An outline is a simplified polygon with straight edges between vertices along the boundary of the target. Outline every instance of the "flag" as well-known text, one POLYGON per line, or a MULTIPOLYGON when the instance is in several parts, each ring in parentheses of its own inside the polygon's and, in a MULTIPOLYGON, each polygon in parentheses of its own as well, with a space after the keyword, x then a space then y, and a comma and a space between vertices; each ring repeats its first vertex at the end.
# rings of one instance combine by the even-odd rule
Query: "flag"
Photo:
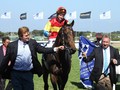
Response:
POLYGON ((50 19, 57 17, 57 13, 55 13, 51 15, 47 18, 50 19))
POLYGON ((108 12, 102 12, 104 13, 100 14, 100 19, 111 19, 111 11, 106 11, 108 12))
POLYGON ((27 19, 27 13, 24 13, 20 14, 20 20, 24 20, 27 19))
POLYGON ((87 19, 91 18, 91 11, 88 12, 80 13, 80 18, 83 19, 87 19))
POLYGON ((70 15, 67 13, 65 16, 65 17, 68 21, 70 19, 70 15))
POLYGON ((43 19, 44 13, 42 12, 38 13, 37 12, 34 16, 33 14, 33 18, 36 20, 41 19, 43 19))
POLYGON ((91 72, 94 66, 94 58, 91 62, 85 63, 82 56, 82 52, 86 52, 87 56, 90 55, 90 54, 93 50, 95 48, 95 44, 90 41, 84 37, 82 36, 80 36, 79 43, 79 48, 78 57, 80 61, 80 80, 84 87, 87 88, 92 88, 92 86, 93 82, 89 79, 91 72))
POLYGON ((1 15, 1 19, 11 19, 11 12, 5 12, 5 13, 1 15))
POLYGON ((74 12, 72 12, 68 14, 67 13, 65 17, 67 20, 72 19, 76 19, 77 14, 75 10, 74 12))

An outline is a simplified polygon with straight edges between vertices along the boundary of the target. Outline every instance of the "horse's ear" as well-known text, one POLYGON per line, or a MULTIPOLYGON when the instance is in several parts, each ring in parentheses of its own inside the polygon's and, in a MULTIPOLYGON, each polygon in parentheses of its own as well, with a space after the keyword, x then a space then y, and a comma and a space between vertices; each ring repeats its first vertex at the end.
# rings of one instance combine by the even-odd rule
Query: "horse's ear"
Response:
POLYGON ((74 24, 74 19, 71 23, 71 26, 75 25, 74 24))
POLYGON ((65 19, 64 25, 68 24, 67 23, 67 21, 65 19))

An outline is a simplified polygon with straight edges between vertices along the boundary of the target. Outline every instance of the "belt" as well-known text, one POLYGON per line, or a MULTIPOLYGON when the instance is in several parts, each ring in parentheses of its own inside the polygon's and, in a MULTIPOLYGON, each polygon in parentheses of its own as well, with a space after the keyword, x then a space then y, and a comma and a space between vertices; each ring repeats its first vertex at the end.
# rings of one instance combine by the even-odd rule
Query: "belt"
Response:
POLYGON ((26 72, 31 72, 31 70, 17 70, 13 69, 12 71, 25 73, 26 72))
POLYGON ((105 76, 105 77, 109 76, 110 73, 107 74, 107 75, 103 73, 101 74, 105 76))

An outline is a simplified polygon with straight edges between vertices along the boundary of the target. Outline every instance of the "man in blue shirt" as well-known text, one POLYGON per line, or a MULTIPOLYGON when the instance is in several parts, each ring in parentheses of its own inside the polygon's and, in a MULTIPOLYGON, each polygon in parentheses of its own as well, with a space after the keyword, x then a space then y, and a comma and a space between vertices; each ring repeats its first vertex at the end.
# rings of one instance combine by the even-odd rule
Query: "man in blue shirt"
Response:
POLYGON ((9 75, 11 75, 11 80, 13 87, 14 90, 34 90, 33 75, 33 74, 37 74, 40 77, 42 74, 42 69, 41 65, 38 60, 37 55, 37 53, 52 53, 56 52, 60 49, 63 50, 64 48, 64 46, 62 46, 51 48, 46 48, 39 45, 36 41, 37 40, 30 39, 30 37, 29 28, 27 27, 22 27, 18 29, 18 33, 19 39, 15 41, 10 43, 8 46, 7 50, 6 55, 4 58, 2 63, 1 64, 0 69, 0 73, 3 74, 6 69, 7 67, 8 69, 8 63, 11 62, 10 66, 9 67, 9 75))

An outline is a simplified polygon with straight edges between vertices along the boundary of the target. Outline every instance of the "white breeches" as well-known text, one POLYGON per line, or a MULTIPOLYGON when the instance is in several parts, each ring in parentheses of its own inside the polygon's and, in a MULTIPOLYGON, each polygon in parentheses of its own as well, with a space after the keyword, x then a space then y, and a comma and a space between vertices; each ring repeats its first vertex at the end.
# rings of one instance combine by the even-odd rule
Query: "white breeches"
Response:
POLYGON ((57 38, 52 38, 54 39, 49 39, 47 43, 46 47, 52 47, 56 39, 57 38))

